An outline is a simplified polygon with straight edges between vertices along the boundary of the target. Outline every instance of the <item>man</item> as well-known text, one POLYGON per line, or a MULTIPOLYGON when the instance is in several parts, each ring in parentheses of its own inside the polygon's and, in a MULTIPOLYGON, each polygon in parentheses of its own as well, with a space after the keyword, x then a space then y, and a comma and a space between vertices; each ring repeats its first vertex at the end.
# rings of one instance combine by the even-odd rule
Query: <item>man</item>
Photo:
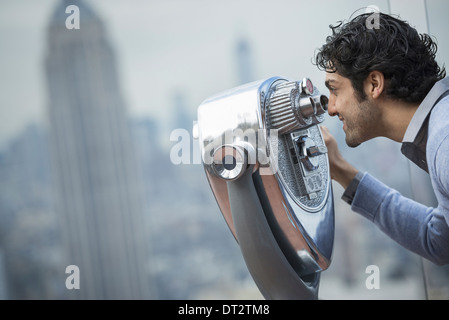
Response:
POLYGON ((404 247, 439 265, 449 264, 449 78, 445 78, 445 69, 439 67, 435 60, 437 46, 428 35, 420 34, 405 22, 380 12, 378 29, 367 24, 368 13, 358 16, 346 24, 331 26, 332 34, 316 55, 316 65, 326 72, 325 84, 330 91, 328 113, 342 120, 348 146, 355 147, 366 141, 376 137, 385 137, 402 143, 401 153, 429 173, 438 202, 438 208, 428 207, 406 198, 368 174, 359 171, 342 157, 335 140, 326 127, 322 127, 323 136, 327 145, 332 179, 340 183, 345 190, 342 198, 351 205, 352 209, 376 224, 381 230, 404 247))

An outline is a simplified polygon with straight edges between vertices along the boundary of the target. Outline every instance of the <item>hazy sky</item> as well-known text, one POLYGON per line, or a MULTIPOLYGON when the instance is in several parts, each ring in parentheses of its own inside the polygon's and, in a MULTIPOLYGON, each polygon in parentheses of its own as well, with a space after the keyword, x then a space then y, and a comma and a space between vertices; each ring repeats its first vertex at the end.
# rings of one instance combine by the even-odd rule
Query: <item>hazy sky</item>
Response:
MULTIPOLYGON (((167 121, 173 113, 175 92, 181 93, 192 113, 206 97, 234 86, 237 82, 237 66, 234 53, 237 39, 241 37, 248 39, 251 50, 255 80, 280 75, 296 81, 308 75, 323 92, 324 74, 310 63, 315 50, 323 44, 329 32, 329 25, 343 19, 348 19, 354 11, 372 4, 386 12, 397 3, 411 3, 403 0, 387 1, 371 1, 349 0, 344 1, 260 0, 229 0, 223 1, 194 0, 85 0, 105 22, 108 36, 117 54, 119 71, 124 99, 131 116, 152 115, 167 127, 171 124, 167 121)), ((47 89, 42 65, 46 52, 46 29, 49 19, 60 0, 0 0, 0 148, 31 121, 46 122, 47 89)), ((445 1, 441 0, 427 0, 435 15, 439 13, 445 1)), ((413 21, 415 15, 422 15, 422 10, 409 8, 405 18, 413 21)), ((83 26, 83 17, 81 12, 81 29, 83 26)))

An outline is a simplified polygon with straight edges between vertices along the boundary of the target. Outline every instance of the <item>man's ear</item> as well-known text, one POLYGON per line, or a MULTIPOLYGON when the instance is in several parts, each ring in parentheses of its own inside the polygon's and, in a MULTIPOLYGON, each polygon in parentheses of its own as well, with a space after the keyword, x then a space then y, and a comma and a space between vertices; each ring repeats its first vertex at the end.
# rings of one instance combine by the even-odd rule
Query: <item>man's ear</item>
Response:
POLYGON ((381 96, 385 89, 385 79, 383 73, 378 71, 372 71, 368 76, 365 81, 365 92, 370 98, 375 99, 379 98, 381 96))

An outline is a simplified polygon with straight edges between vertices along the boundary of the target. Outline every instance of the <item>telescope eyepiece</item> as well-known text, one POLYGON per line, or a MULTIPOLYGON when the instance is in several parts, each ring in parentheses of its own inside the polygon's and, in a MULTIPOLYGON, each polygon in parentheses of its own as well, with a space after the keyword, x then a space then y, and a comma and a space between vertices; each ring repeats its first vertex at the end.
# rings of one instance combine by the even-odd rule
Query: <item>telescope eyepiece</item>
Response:
POLYGON ((324 121, 324 117, 320 116, 327 112, 328 98, 324 95, 320 95, 317 90, 313 85, 310 79, 305 78, 301 81, 297 81, 282 83, 275 88, 269 98, 267 108, 271 125, 271 129, 277 129, 280 134, 287 134, 297 130, 302 129, 315 124, 318 124, 324 121))

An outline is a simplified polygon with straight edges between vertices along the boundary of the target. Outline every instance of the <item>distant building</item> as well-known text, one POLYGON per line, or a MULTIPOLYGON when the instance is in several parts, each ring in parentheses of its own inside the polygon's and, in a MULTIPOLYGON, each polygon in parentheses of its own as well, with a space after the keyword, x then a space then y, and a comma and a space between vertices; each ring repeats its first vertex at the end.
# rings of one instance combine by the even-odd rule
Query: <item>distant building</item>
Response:
POLYGON ((100 18, 84 1, 59 1, 48 27, 48 44, 45 63, 49 92, 49 110, 50 130, 56 199, 56 213, 59 218, 65 246, 65 265, 78 265, 80 273, 80 289, 66 290, 69 298, 78 299, 146 299, 154 297, 149 279, 147 242, 142 178, 137 169, 134 146, 130 134, 127 115, 121 93, 113 49, 107 38, 104 25, 100 18), (67 29, 65 23, 68 16, 66 7, 75 4, 80 10, 80 29, 67 29))
POLYGON ((249 42, 246 38, 240 38, 237 42, 235 49, 235 53, 237 70, 237 77, 238 85, 244 84, 258 79, 254 79, 253 69, 253 65, 251 49, 249 42))
POLYGON ((0 300, 7 299, 60 299, 62 290, 58 289, 58 284, 64 283, 63 272, 59 273, 61 247, 56 226, 56 219, 51 205, 52 201, 48 151, 46 136, 41 126, 35 124, 31 124, 10 141, 6 149, 0 153, 0 300))

